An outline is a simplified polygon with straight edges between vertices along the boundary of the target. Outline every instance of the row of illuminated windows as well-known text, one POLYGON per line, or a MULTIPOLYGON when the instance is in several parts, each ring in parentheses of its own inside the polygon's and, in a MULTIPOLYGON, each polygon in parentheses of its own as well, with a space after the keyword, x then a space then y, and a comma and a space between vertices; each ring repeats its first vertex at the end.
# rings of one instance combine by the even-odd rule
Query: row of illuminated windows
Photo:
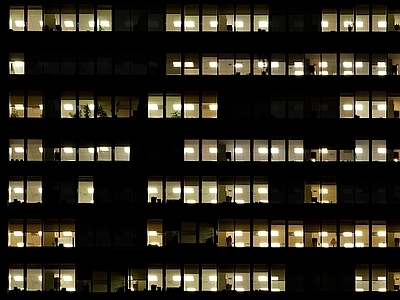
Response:
POLYGON ((11 91, 9 94, 9 118, 40 118, 44 117, 53 118, 107 118, 111 117, 120 118, 140 117, 149 118, 217 118, 218 105, 216 92, 208 91, 199 92, 197 91, 189 91, 182 93, 149 93, 143 102, 139 96, 94 96, 93 92, 62 92, 59 100, 48 101, 41 91, 28 91, 25 96, 25 91, 11 91))
POLYGON ((302 32, 306 31, 321 32, 343 31, 347 32, 377 32, 396 31, 400 30, 400 6, 388 7, 384 5, 359 5, 347 8, 322 8, 319 12, 311 13, 300 7, 291 8, 289 12, 262 4, 228 4, 224 5, 208 4, 188 4, 184 5, 174 4, 145 6, 141 5, 123 6, 81 4, 76 6, 72 4, 64 4, 60 5, 30 5, 26 6, 20 5, 9 6, 9 29, 15 31, 83 31, 87 32, 96 31, 131 31, 206 32, 248 32, 253 31, 270 32, 302 32))
POLYGON ((128 142, 117 141, 113 146, 111 142, 100 142, 95 144, 93 141, 86 140, 80 142, 79 148, 77 148, 75 142, 67 141, 62 142, 62 145, 58 147, 43 147, 41 139, 11 139, 9 142, 9 160, 12 161, 130 161, 130 147, 128 142))
POLYGON ((379 53, 375 54, 363 53, 268 53, 251 54, 251 53, 169 53, 165 57, 158 55, 133 53, 101 54, 86 53, 77 55, 73 53, 48 53, 42 54, 26 53, 10 53, 9 60, 9 74, 17 74, 90 75, 99 74, 144 75, 148 74, 187 75, 293 75, 297 76, 310 75, 377 75, 381 76, 390 75, 399 75, 400 69, 400 53, 379 53))
POLYGON ((388 149, 386 145, 386 140, 379 140, 357 139, 352 146, 345 149, 338 149, 330 143, 314 143, 314 147, 312 146, 305 147, 303 139, 291 139, 287 140, 283 139, 247 140, 230 140, 205 139, 203 140, 184 140, 184 161, 262 161, 281 162, 286 161, 301 162, 306 161, 319 162, 334 162, 338 161, 345 162, 354 161, 358 162, 375 161, 385 162, 390 161, 399 162, 400 149, 396 148, 388 149))
POLYGON ((214 221, 204 221, 200 222, 192 221, 172 222, 168 220, 150 219, 147 223, 147 241, 144 235, 146 228, 138 224, 119 223, 113 224, 101 223, 89 226, 82 223, 82 228, 75 228, 75 220, 44 220, 30 219, 26 220, 14 219, 9 221, 8 238, 8 247, 83 247, 87 246, 110 247, 140 247, 151 246, 158 247, 181 244, 200 244, 215 245, 219 247, 252 247, 273 248, 290 247, 301 248, 305 247, 322 248, 353 248, 376 247, 380 248, 393 247, 400 248, 400 222, 396 220, 387 221, 349 220, 297 220, 293 221, 257 219, 225 219, 214 221))
MULTIPOLYGON (((8 290, 44 291, 89 292, 96 293, 138 291, 174 291, 178 290, 190 292, 201 291, 215 292, 220 291, 235 291, 239 292, 252 291, 270 291, 275 292, 292 291, 303 291, 303 286, 295 287, 291 284, 286 287, 286 283, 292 283, 297 280, 289 273, 290 265, 276 264, 198 264, 162 263, 158 264, 150 264, 145 267, 128 268, 124 271, 106 271, 98 270, 90 272, 79 280, 75 276, 75 264, 9 264, 8 290)), ((372 291, 376 292, 399 291, 400 279, 400 272, 399 267, 381 264, 356 264, 351 272, 353 283, 348 284, 357 292, 372 291)), ((312 280, 324 289, 333 289, 323 280, 329 280, 325 273, 317 278, 303 278, 300 282, 302 286, 307 281, 312 280)), ((301 273, 308 273, 302 270, 301 273)))
MULTIPOLYGON (((53 181, 47 179, 44 183, 41 176, 11 176, 9 180, 9 193, 8 202, 13 203, 110 203, 114 201, 145 203, 178 203, 194 204, 199 203, 207 204, 230 203, 242 204, 251 203, 291 203, 295 204, 310 203, 380 204, 400 202, 400 186, 397 178, 390 181, 381 176, 376 178, 359 178, 337 182, 336 178, 330 177, 308 179, 293 177, 281 180, 262 176, 201 176, 166 176, 163 180, 162 176, 153 176, 148 178, 147 197, 136 197, 132 200, 131 190, 134 184, 128 180, 117 180, 109 182, 102 180, 94 180, 92 176, 69 178, 53 181)), ((146 196, 145 186, 142 190, 146 196)))

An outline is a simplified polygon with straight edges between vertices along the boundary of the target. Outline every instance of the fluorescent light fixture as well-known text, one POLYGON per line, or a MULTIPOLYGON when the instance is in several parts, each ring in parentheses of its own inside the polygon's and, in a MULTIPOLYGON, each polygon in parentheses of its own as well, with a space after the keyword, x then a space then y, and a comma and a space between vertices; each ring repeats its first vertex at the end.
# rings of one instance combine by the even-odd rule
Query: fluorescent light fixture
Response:
POLYGON ((235 291, 239 292, 243 292, 246 290, 243 288, 238 287, 234 289, 236 290, 235 291))
POLYGON ((40 27, 43 27, 43 21, 39 21, 40 27))
POLYGON ((279 235, 279 231, 275 230, 272 230, 271 232, 271 236, 274 237, 278 237, 279 235))
POLYGON ((344 61, 343 63, 343 67, 346 68, 352 68, 353 65, 351 61, 344 61))
POLYGON ((378 28, 386 28, 387 24, 387 22, 385 21, 378 21, 377 24, 378 28))
POLYGON ((148 189, 148 193, 158 193, 158 188, 156 187, 149 187, 148 189))
POLYGON ((297 68, 302 68, 303 66, 303 62, 294 62, 294 67, 297 68))
POLYGON ((25 22, 22 20, 15 20, 15 26, 18 27, 24 27, 25 26, 25 22))
POLYGON ((378 288, 378 292, 386 292, 387 291, 386 288, 378 288))
POLYGON ((274 147, 272 148, 271 149, 271 153, 274 154, 278 154, 279 152, 279 148, 274 147))
POLYGON ((23 188, 13 188, 14 193, 21 194, 25 191, 24 190, 23 188))
POLYGON ((299 248, 303 248, 304 247, 304 243, 295 243, 295 247, 299 248))
POLYGON ((267 247, 270 245, 268 243, 264 242, 260 242, 259 245, 259 247, 267 247))
POLYGON ((267 154, 268 153, 268 149, 265 147, 261 147, 257 149, 259 154, 267 154))
POLYGON ((378 243, 378 247, 382 248, 386 248, 387 246, 387 244, 385 243, 378 243))
POLYGON ((383 76, 387 75, 387 72, 384 70, 380 71, 378 71, 378 76, 383 76))
POLYGON ((268 192, 268 188, 258 188, 258 193, 261 194, 267 194, 268 192))
POLYGON ((353 75, 353 72, 351 71, 345 71, 344 70, 343 75, 353 75))
POLYGON ((236 21, 235 23, 235 27, 239 28, 243 28, 244 26, 244 22, 242 21, 236 21))
POLYGON ((184 110, 187 111, 194 111, 194 104, 184 104, 184 110))
POLYGON ((326 237, 328 236, 328 232, 319 232, 319 236, 326 237))
POLYGON ((378 104, 377 106, 377 110, 382 111, 386 111, 386 104, 378 104))
POLYGON ((110 27, 110 21, 106 20, 102 20, 101 22, 100 20, 100 26, 105 27, 110 27))
POLYGON ((43 153, 43 147, 39 147, 39 152, 42 153, 43 153))
POLYGON ((192 287, 188 287, 187 289, 186 287, 186 291, 190 292, 194 292, 197 291, 196 288, 192 287))
POLYGON ((234 149, 235 153, 242 154, 243 152, 243 148, 239 147, 238 147, 234 149))
POLYGON ((93 28, 95 24, 96 23, 92 20, 93 21, 88 21, 89 28, 90 27, 92 27, 93 28))
POLYGON ((23 232, 21 231, 14 231, 13 234, 15 237, 22 237, 23 236, 23 232))
POLYGON ((213 147, 210 147, 209 149, 209 153, 217 153, 218 151, 218 149, 213 147))
POLYGON ((173 109, 178 111, 181 110, 181 104, 173 104, 173 109))
POLYGON ((212 61, 210 62, 209 63, 209 67, 216 68, 218 67, 218 62, 212 61))
POLYGON ((321 188, 320 190, 319 188, 319 193, 324 194, 328 194, 328 189, 326 188, 321 188))
POLYGON ((353 233, 351 232, 343 232, 342 235, 344 237, 352 237, 353 235, 353 233))
POLYGON ((258 24, 259 27, 262 28, 268 28, 268 21, 259 21, 258 24))
POLYGON ((358 292, 364 292, 364 288, 356 288, 355 291, 358 292))
POLYGON ((24 108, 23 104, 15 104, 14 107, 16 110, 24 110, 24 108))
POLYGON ((304 231, 294 231, 294 236, 297 237, 302 237, 304 233, 302 232, 304 231))
POLYGON ((22 61, 13 61, 15 62, 11 62, 13 63, 15 67, 23 67, 24 66, 24 62, 22 61))
POLYGON ((72 21, 64 21, 64 26, 68 28, 70 28, 74 27, 74 22, 72 21))
POLYGON ((357 27, 362 28, 363 26, 363 22, 361 21, 356 21, 356 27, 359 28, 357 27))
POLYGON ((179 282, 181 280, 181 276, 179 275, 174 275, 173 277, 172 275, 172 280, 176 282, 179 282))
POLYGON ((294 73, 294 75, 299 76, 300 76, 304 75, 304 71, 300 71, 296 70, 294 73))
POLYGON ((377 236, 381 237, 385 237, 386 235, 386 231, 378 231, 377 234, 377 236))
POLYGON ((109 148, 107 147, 99 147, 99 150, 102 152, 108 152, 109 150, 109 148))
POLYGON ((181 188, 177 187, 179 188, 172 188, 173 193, 181 193, 181 188))
POLYGON ((194 192, 194 188, 190 187, 184 187, 184 193, 187 194, 193 194, 194 192))
POLYGON ((22 242, 18 242, 17 245, 17 247, 24 247, 24 243, 22 242))
POLYGON ((38 188, 38 191, 41 195, 42 191, 42 188, 38 188))
POLYGON ((238 194, 242 194, 243 192, 243 188, 238 187, 236 188, 235 189, 235 193, 238 194))
POLYGON ((210 21, 209 23, 210 27, 216 28, 218 25, 218 21, 210 21))
POLYGON ((42 234, 42 231, 38 231, 38 235, 41 236, 42 236, 43 232, 42 234))
POLYGON ((324 28, 330 27, 329 26, 329 25, 328 21, 322 21, 321 23, 321 27, 324 28))
POLYGON ((355 148, 355 153, 358 154, 362 154, 363 152, 363 148, 355 148))
POLYGON ((72 287, 67 287, 66 290, 67 292, 71 292, 76 291, 76 289, 72 287))
POLYGON ((148 275, 148 281, 158 281, 158 276, 156 275, 148 275))
POLYGON ((263 68, 267 67, 267 62, 265 62, 259 61, 257 64, 259 68, 263 68))
POLYGON ((355 276, 355 280, 358 281, 362 281, 363 280, 362 276, 355 276))
POLYGON ((380 68, 385 68, 386 66, 386 62, 377 62, 377 66, 380 68))
POLYGON ((218 109, 218 105, 216 104, 210 104, 209 107, 210 110, 216 111, 218 109))
POLYGON ((185 21, 184 23, 185 27, 190 28, 194 28, 195 26, 195 22, 193 21, 185 21))
POLYGON ((243 200, 236 199, 235 202, 235 203, 239 204, 243 204, 246 202, 243 200))
POLYGON ((42 110, 43 110, 43 105, 41 104, 39 104, 39 109, 42 110))
POLYGON ((275 61, 274 61, 272 62, 271 63, 271 68, 278 68, 279 66, 279 62, 275 61))
POLYGON ((243 236, 243 232, 241 231, 235 231, 235 236, 243 236))
POLYGON ((185 62, 184 65, 185 68, 193 68, 194 66, 194 62, 185 62))
POLYGON ((271 276, 271 281, 279 281, 279 277, 277 276, 271 276))
POLYGON ((349 21, 344 21, 343 23, 344 27, 348 27, 353 25, 353 22, 349 21))
POLYGON ((94 192, 94 188, 90 187, 88 189, 87 187, 87 191, 89 194, 93 194, 94 192))
POLYGON ((43 277, 40 275, 38 275, 38 280, 41 281, 42 281, 43 277))
POLYGON ((344 248, 354 248, 354 247, 353 243, 344 243, 344 248))
POLYGON ((324 68, 328 67, 328 63, 324 61, 320 62, 319 61, 319 66, 323 68, 324 68))
POLYGON ((257 278, 259 282, 267 282, 268 280, 268 276, 264 275, 259 275, 257 278))
POLYGON ((192 147, 185 147, 184 149, 184 153, 194 153, 194 148, 192 147))
POLYGON ((269 203, 269 201, 265 199, 261 200, 260 198, 259 202, 262 203, 269 203))
POLYGON ((70 231, 63 231, 62 234, 63 232, 63 236, 70 237, 72 237, 72 232, 70 231))
POLYGON ((329 75, 329 72, 327 71, 323 71, 322 70, 321 75, 329 75))
POLYGON ((384 276, 378 276, 377 279, 379 281, 386 281, 386 277, 384 276))
POLYGON ((240 282, 244 281, 243 280, 243 276, 239 275, 236 275, 235 277, 235 281, 240 282))
POLYGON ((18 282, 22 282, 24 279, 24 277, 19 275, 14 275, 16 276, 13 276, 14 281, 18 282))
POLYGON ((236 63, 235 66, 237 68, 243 68, 243 64, 241 63, 236 63))
POLYGON ((268 232, 266 231, 258 231, 257 234, 259 236, 264 236, 264 237, 268 236, 268 232))
POLYGON ((186 200, 186 203, 189 204, 193 204, 197 203, 196 200, 190 199, 192 200, 186 200))
POLYGON ((93 147, 88 147, 90 148, 87 148, 89 153, 93 154, 95 152, 93 147))
POLYGON ((364 243, 360 242, 356 243, 355 242, 355 247, 363 248, 364 247, 364 243))
POLYGON ((158 104, 150 104, 149 102, 148 106, 148 110, 151 111, 157 111, 158 109, 158 104))
POLYGON ((130 153, 130 147, 125 147, 123 148, 125 153, 128 154, 130 153))
POLYGON ((181 67, 181 62, 173 62, 173 67, 181 67))
POLYGON ((353 109, 353 105, 351 104, 344 104, 343 106, 343 110, 346 111, 351 111, 353 109))
POLYGON ((214 282, 218 281, 217 280, 217 276, 215 275, 210 275, 209 277, 209 281, 214 282))
POLYGON ((217 193, 217 188, 213 187, 215 188, 209 188, 209 192, 212 193, 217 193))
POLYGON ((362 68, 363 66, 363 62, 362 61, 359 61, 355 62, 355 67, 358 68, 362 68))
POLYGON ((245 246, 243 242, 236 242, 238 243, 234 243, 234 247, 244 247, 245 246))
POLYGON ((173 25, 176 29, 177 28, 181 27, 181 21, 173 21, 173 25))
POLYGON ((322 243, 321 246, 323 248, 329 248, 329 243, 322 243))
POLYGON ((211 288, 210 291, 215 292, 217 292, 217 288, 213 287, 215 288, 211 288))
POLYGON ((17 153, 24 153, 24 148, 22 147, 14 147, 14 151, 17 153))
POLYGON ((65 147, 63 148, 62 148, 64 152, 65 153, 70 154, 74 152, 72 147, 65 147))
POLYGON ((378 155, 379 154, 386 154, 386 148, 377 148, 378 155))
POLYGON ((157 231, 148 231, 148 236, 157 236, 157 231))
POLYGON ((71 104, 64 104, 63 106, 64 110, 69 111, 73 111, 74 110, 74 106, 71 104))
POLYGON ((304 153, 304 149, 302 148, 294 148, 294 153, 297 154, 303 154, 304 153))

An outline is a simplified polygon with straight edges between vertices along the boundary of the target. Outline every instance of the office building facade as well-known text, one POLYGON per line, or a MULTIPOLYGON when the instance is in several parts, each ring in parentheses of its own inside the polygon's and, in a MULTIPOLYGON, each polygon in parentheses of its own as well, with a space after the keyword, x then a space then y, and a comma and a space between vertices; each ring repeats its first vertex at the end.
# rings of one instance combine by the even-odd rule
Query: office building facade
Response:
POLYGON ((40 298, 49 295, 68 298, 84 296, 95 299, 121 297, 141 299, 170 297, 189 298, 219 297, 274 298, 336 294, 359 298, 371 295, 378 298, 398 297, 400 282, 400 174, 399 170, 400 138, 400 4, 388 1, 329 1, 325 3, 294 4, 287 1, 173 2, 152 0, 127 3, 115 1, 32 1, 9 1, 3 5, 10 26, 5 28, 8 68, 3 70, 6 80, 2 94, 10 100, 3 104, 4 143, 9 145, 8 159, 3 155, 6 173, 3 180, 4 202, 3 242, 6 260, 2 272, 3 279, 2 293, 6 299, 40 298))

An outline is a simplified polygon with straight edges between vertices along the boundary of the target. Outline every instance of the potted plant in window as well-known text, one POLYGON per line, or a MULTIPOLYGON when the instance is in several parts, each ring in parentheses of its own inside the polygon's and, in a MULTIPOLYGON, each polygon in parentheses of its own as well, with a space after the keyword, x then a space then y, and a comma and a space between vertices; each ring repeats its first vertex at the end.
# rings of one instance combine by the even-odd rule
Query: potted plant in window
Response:
POLYGON ((86 103, 83 108, 83 113, 85 118, 90 118, 91 114, 91 111, 88 104, 86 103))
MULTIPOLYGON (((71 118, 77 118, 78 117, 76 113, 74 112, 75 113, 70 112, 69 114, 71 118)), ((78 114, 79 112, 79 118, 82 118, 82 110, 79 110, 78 114)))
POLYGON ((348 21, 348 32, 351 32, 353 30, 354 24, 353 19, 349 20, 348 21))
POLYGON ((13 108, 10 116, 12 118, 19 118, 19 116, 18 112, 14 109, 13 108))
POLYGON ((171 112, 171 118, 181 118, 181 114, 180 111, 174 110, 176 111, 171 112))
POLYGON ((97 115, 99 118, 103 118, 108 117, 107 113, 101 105, 99 105, 97 109, 97 115))
POLYGON ((395 31, 399 31, 400 29, 400 24, 394 24, 394 27, 395 31))
POLYGON ((211 231, 208 236, 209 237, 207 237, 203 239, 203 243, 209 245, 214 245, 214 239, 212 231, 211 231))

